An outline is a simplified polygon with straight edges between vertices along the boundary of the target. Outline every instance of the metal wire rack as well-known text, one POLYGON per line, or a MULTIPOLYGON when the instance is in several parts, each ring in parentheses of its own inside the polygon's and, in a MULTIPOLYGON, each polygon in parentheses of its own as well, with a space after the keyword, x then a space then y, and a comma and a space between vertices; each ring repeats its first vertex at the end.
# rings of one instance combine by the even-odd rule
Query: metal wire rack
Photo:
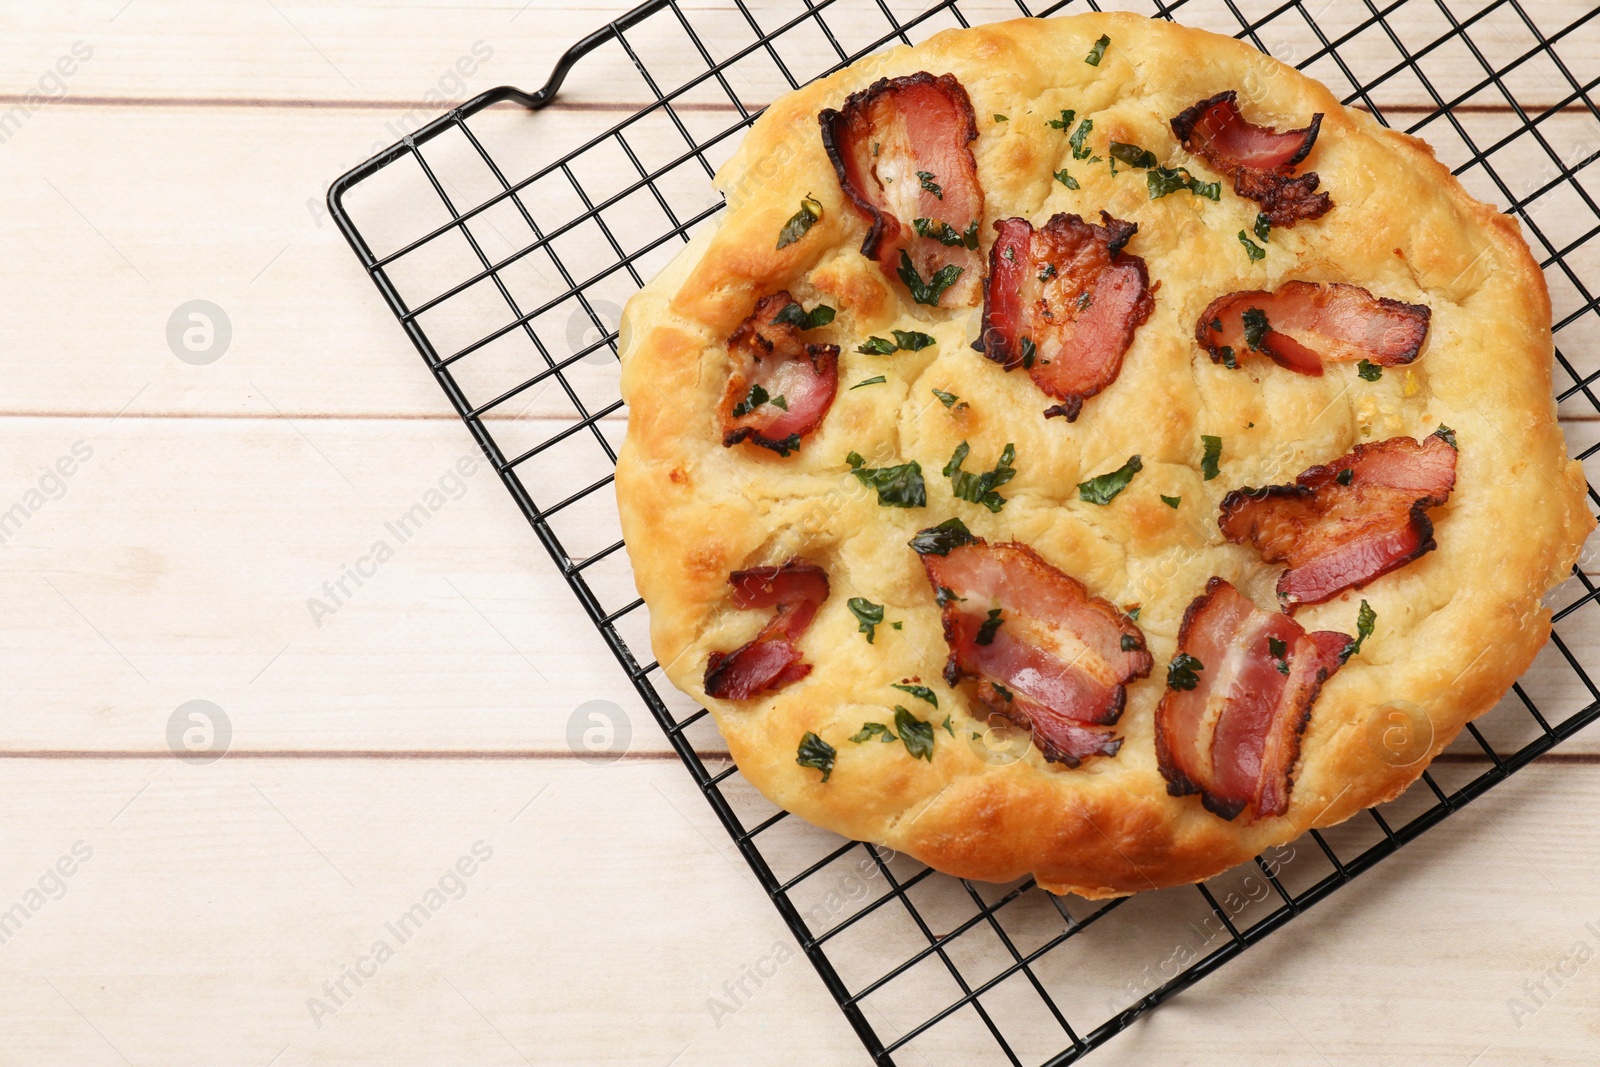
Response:
MULTIPOLYGON (((1102 903, 1050 896, 1027 881, 1002 887, 958 881, 876 847, 831 836, 769 806, 728 762, 708 713, 679 697, 648 656, 644 607, 633 591, 609 486, 623 419, 616 375, 620 305, 724 206, 708 179, 773 96, 896 42, 912 43, 948 26, 1098 8, 1075 0, 1034 9, 1017 0, 721 0, 706 6, 651 0, 570 49, 540 92, 495 88, 439 117, 334 182, 329 208, 368 273, 621 664, 875 1062, 1070 1064, 1599 717, 1600 692, 1584 667, 1599 629, 1596 586, 1580 567, 1552 597, 1556 634, 1530 672, 1396 801, 1199 885, 1102 903), (582 58, 593 94, 573 108, 538 115, 582 58), (628 116, 597 134, 595 112, 628 116)), ((1600 241, 1600 114, 1591 95, 1600 79, 1600 9, 1509 0, 1319 0, 1133 0, 1117 5, 1239 36, 1310 73, 1380 120, 1425 137, 1475 194, 1516 215, 1545 269, 1554 300, 1559 410, 1580 461, 1600 453, 1600 241)))

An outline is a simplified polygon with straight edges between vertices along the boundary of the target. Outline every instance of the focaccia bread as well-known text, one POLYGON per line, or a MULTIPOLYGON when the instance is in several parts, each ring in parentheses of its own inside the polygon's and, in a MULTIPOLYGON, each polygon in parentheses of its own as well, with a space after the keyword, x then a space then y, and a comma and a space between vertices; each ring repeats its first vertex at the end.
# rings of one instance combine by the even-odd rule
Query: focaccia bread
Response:
POLYGON ((657 656, 671 682, 711 709, 743 774, 777 805, 841 834, 886 845, 958 876, 1001 882, 1032 873, 1044 888, 1099 898, 1198 880, 1397 795, 1528 667, 1551 630, 1542 595, 1567 575, 1593 523, 1552 404, 1550 306, 1542 275, 1513 221, 1470 197, 1423 143, 1343 107, 1323 85, 1233 39, 1129 14, 1091 14, 957 29, 868 59, 775 101, 716 177, 729 209, 627 307, 621 384, 630 419, 615 478, 623 529, 657 656))

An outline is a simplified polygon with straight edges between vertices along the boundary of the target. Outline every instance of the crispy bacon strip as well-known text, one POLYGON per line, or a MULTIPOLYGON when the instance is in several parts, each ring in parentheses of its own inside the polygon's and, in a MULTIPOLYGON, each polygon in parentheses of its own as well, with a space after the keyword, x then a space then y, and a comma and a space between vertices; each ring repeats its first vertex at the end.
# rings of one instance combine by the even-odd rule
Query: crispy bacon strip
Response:
POLYGON ((1330 630, 1309 634, 1288 616, 1260 610, 1223 578, 1211 577, 1205 592, 1187 608, 1179 634, 1178 651, 1187 658, 1194 684, 1190 689, 1168 687, 1156 712, 1156 748, 1159 767, 1173 797, 1200 793, 1204 807, 1228 821, 1251 809, 1247 822, 1285 814, 1302 735, 1323 682, 1338 670, 1350 637, 1330 630))
POLYGON ((953 687, 964 677, 977 678, 976 696, 989 710, 1031 730, 1033 742, 1047 760, 1074 766, 1090 755, 1115 755, 1122 742, 1107 728, 1121 716, 1127 681, 1147 676, 1153 664, 1140 629, 1111 603, 1090 595, 1081 583, 1048 564, 1026 545, 1012 543, 992 545, 971 536, 942 554, 924 547, 921 561, 942 609, 945 637, 951 649, 943 675, 953 687))
POLYGON ((1382 366, 1406 365, 1417 358, 1428 334, 1432 311, 1426 306, 1377 297, 1362 287, 1341 283, 1321 284, 1292 280, 1275 291, 1241 291, 1217 298, 1205 309, 1196 325, 1196 339, 1215 361, 1234 366, 1246 352, 1259 350, 1287 369, 1311 376, 1322 376, 1325 362, 1354 362, 1364 359, 1382 366))
POLYGON ((829 594, 828 578, 822 568, 796 556, 780 566, 735 571, 729 575, 734 605, 741 610, 776 607, 776 614, 756 638, 730 653, 714 652, 709 657, 703 682, 708 696, 741 701, 797 681, 810 673, 812 665, 801 662, 801 653, 795 643, 813 621, 817 609, 829 594))
POLYGON ((860 251, 877 262, 890 277, 899 274, 904 249, 922 280, 929 281, 948 264, 960 268, 960 275, 937 302, 944 307, 961 307, 977 303, 983 264, 976 237, 985 205, 970 142, 978 138, 974 112, 965 87, 951 74, 920 73, 881 81, 848 97, 842 110, 826 109, 819 114, 823 143, 848 199, 871 226, 860 251))
POLYGON ((1334 206, 1328 193, 1316 193, 1320 180, 1315 171, 1291 178, 1292 170, 1306 159, 1315 144, 1323 114, 1314 114, 1308 127, 1280 132, 1271 127, 1257 126, 1245 120, 1237 105, 1236 92, 1230 89, 1193 105, 1169 121, 1173 132, 1185 147, 1234 180, 1235 193, 1260 204, 1274 226, 1288 227, 1303 219, 1318 219, 1334 206))
POLYGON ((1221 502, 1219 525, 1224 536, 1233 543, 1251 542, 1268 563, 1287 562, 1289 566, 1277 582, 1277 594, 1288 611, 1327 600, 1348 588, 1359 588, 1436 548, 1427 509, 1445 504, 1454 486, 1457 451, 1437 433, 1421 441, 1402 436, 1360 446, 1332 463, 1307 469, 1291 484, 1231 491, 1221 502))
POLYGON ((837 387, 838 346, 805 343, 798 325, 774 320, 795 301, 786 290, 760 299, 753 314, 740 325, 727 344, 734 363, 720 408, 723 424, 723 445, 729 448, 745 440, 785 456, 800 447, 800 439, 817 428, 831 406, 837 387))
POLYGON ((1102 226, 1087 223, 1075 214, 1057 214, 1039 231, 1023 218, 1012 218, 994 223, 999 235, 990 253, 990 273, 985 285, 983 332, 975 347, 1007 370, 1024 366, 1039 388, 1062 403, 1045 410, 1045 416, 1063 415, 1072 423, 1081 411, 1083 401, 1115 382, 1137 328, 1148 319, 1155 305, 1144 260, 1123 250, 1138 226, 1101 212, 1102 226))

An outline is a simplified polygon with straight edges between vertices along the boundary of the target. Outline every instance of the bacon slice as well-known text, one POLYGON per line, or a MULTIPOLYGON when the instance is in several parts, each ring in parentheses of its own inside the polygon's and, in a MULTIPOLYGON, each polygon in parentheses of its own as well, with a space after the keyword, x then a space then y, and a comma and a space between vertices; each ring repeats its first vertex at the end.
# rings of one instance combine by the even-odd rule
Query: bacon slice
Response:
POLYGON ((1122 741, 1106 728, 1121 716, 1127 681, 1147 676, 1153 664, 1140 629, 1111 603, 1089 595, 1083 584, 1048 564, 1027 546, 1016 543, 990 545, 975 536, 958 545, 923 550, 922 563, 942 609, 944 633, 951 650, 943 674, 953 687, 965 676, 979 679, 975 695, 989 710, 1031 730, 1033 742, 1047 760, 1074 766, 1090 755, 1115 755, 1122 741))
POLYGON ((1088 223, 1075 214, 1057 214, 1038 231, 1026 219, 1012 218, 994 223, 999 235, 990 253, 990 272, 985 287, 983 333, 975 347, 1008 370, 1024 366, 1039 388, 1062 403, 1045 410, 1045 416, 1064 415, 1070 423, 1079 415, 1085 398, 1095 395, 1115 381, 1137 328, 1147 320, 1155 305, 1144 259, 1122 251, 1138 227, 1101 211, 1102 226, 1088 223))
POLYGON ((713 652, 708 660, 703 682, 708 695, 719 699, 744 700, 802 679, 811 672, 811 665, 801 662, 801 652, 794 644, 811 623, 819 606, 829 595, 828 577, 821 567, 796 556, 780 566, 740 570, 729 575, 734 605, 741 610, 776 607, 776 614, 756 638, 730 653, 713 652))
POLYGON ((799 448, 801 438, 816 429, 830 408, 837 389, 838 346, 805 343, 798 325, 774 320, 795 301, 786 290, 760 299, 753 314, 740 325, 727 344, 734 363, 721 405, 724 447, 731 447, 745 440, 785 456, 799 448))
POLYGON ((1223 535, 1233 543, 1251 542, 1267 562, 1289 564, 1277 584, 1277 594, 1287 611, 1328 600, 1346 589, 1359 588, 1436 548, 1427 509, 1446 502, 1454 486, 1457 452, 1437 433, 1422 440, 1400 437, 1362 445, 1332 463, 1307 469, 1292 484, 1234 490, 1222 500, 1219 523, 1223 535))
POLYGON ((1314 171, 1292 178, 1292 170, 1306 159, 1315 144, 1323 114, 1314 114, 1308 127, 1283 132, 1248 122, 1239 110, 1235 91, 1229 90, 1197 103, 1169 121, 1173 132, 1185 147, 1234 180, 1236 194, 1259 203, 1274 226, 1288 227, 1303 219, 1319 218, 1334 206, 1328 193, 1316 193, 1320 180, 1314 171))
POLYGON ((819 114, 823 143, 848 199, 871 226, 860 252, 878 263, 890 277, 899 273, 903 249, 924 281, 931 280, 942 268, 953 264, 962 272, 937 303, 948 308, 976 304, 983 265, 976 236, 984 212, 984 197, 970 143, 977 138, 975 115, 965 87, 951 74, 920 73, 881 81, 848 97, 842 110, 826 109, 819 114))
POLYGON ((1288 616, 1260 610, 1223 578, 1211 577, 1205 592, 1187 608, 1179 634, 1178 652, 1192 658, 1193 688, 1168 688, 1156 712, 1156 748, 1159 768, 1173 797, 1200 793, 1204 807, 1228 821, 1251 809, 1247 823, 1286 813, 1302 735, 1323 682, 1337 670, 1351 638, 1331 630, 1309 634, 1288 616))
POLYGON ((1432 311, 1426 306, 1377 297, 1365 289, 1351 284, 1291 281, 1272 292, 1257 290, 1236 292, 1215 299, 1202 314, 1196 326, 1196 338, 1216 362, 1226 362, 1232 367, 1248 351, 1259 350, 1283 367, 1310 376, 1322 376, 1325 362, 1354 362, 1364 359, 1382 366, 1406 365, 1417 358, 1428 334, 1432 311), (1257 323, 1252 331, 1247 315, 1257 323))

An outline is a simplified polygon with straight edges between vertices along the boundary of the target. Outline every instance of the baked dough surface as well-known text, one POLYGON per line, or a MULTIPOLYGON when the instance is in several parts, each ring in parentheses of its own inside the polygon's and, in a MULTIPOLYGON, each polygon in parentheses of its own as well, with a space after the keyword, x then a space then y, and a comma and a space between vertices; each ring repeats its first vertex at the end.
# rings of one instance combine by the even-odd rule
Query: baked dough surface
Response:
POLYGON ((711 709, 743 774, 774 803, 835 832, 904 851, 952 875, 1001 882, 1032 873, 1046 889, 1100 898, 1198 880, 1401 793, 1470 720, 1490 709, 1531 662, 1551 630, 1542 594, 1566 577, 1591 526, 1579 464, 1569 460, 1552 401, 1550 307, 1544 280, 1513 220, 1470 198, 1425 144, 1343 107, 1323 85, 1231 38, 1126 14, 1091 14, 957 29, 868 59, 775 101, 716 177, 730 208, 626 309, 622 385, 630 422, 615 474, 623 529, 656 654, 673 684, 711 709), (1460 443, 1455 493, 1432 513, 1438 549, 1400 570, 1296 615, 1306 630, 1353 630, 1360 599, 1376 609, 1376 633, 1324 687, 1306 731, 1287 815, 1246 826, 1210 815, 1195 797, 1170 798, 1155 762, 1153 716, 1184 609, 1215 573, 1270 610, 1278 568, 1219 535, 1216 506, 1230 488, 1281 483, 1366 441, 1428 434, 1443 422, 1460 443), (921 307, 858 250, 867 227, 847 204, 818 134, 817 113, 877 80, 922 71, 954 74, 971 94, 980 136, 972 145, 986 196, 985 255, 996 218, 1109 213, 1140 226, 1128 250, 1144 258, 1159 289, 1116 380, 1072 424, 1040 416, 1048 401, 1024 373, 1007 373, 972 350, 980 310, 921 307), (991 542, 1019 540, 1108 600, 1139 611, 1156 670, 1128 687, 1120 753, 1069 769, 988 734, 983 711, 939 677, 948 650, 912 534, 953 516, 991 542), (1151 201, 1142 172, 1073 160, 1065 134, 1046 125, 1065 108, 1095 120, 1089 144, 1103 157, 1110 139, 1141 145, 1207 181, 1219 176, 1176 144, 1166 122, 1186 106, 1233 88, 1248 119, 1287 130, 1326 115, 1309 161, 1337 206, 1323 218, 1271 233, 1265 258, 1252 264, 1238 239, 1259 210, 1225 184, 1220 203, 1179 192, 1151 201), (1313 379, 1252 359, 1235 372, 1212 363, 1193 341, 1196 318, 1215 296, 1297 280, 1344 281, 1433 310, 1423 356, 1368 383, 1344 363, 1313 379), (780 290, 839 309, 837 320, 806 338, 841 346, 839 392, 823 424, 788 458, 748 445, 723 448, 718 411, 730 365, 725 342, 763 296, 780 290), (799 643, 811 675, 751 701, 709 700, 701 683, 709 654, 748 642, 772 613, 732 609, 728 573, 801 555, 827 568, 832 593, 799 643), (940 471, 961 440, 972 445, 966 470, 986 470, 1011 441, 1017 470, 999 514, 955 498, 940 471), (853 450, 875 467, 919 460, 928 486, 924 509, 882 508, 845 465, 853 450), (892 722, 895 703, 938 725, 933 761, 912 760, 903 745, 848 742, 865 721, 892 722), (1137 455, 1144 469, 1108 507, 1080 502, 1076 485, 1137 455), (931 333, 938 345, 885 357, 857 353, 861 341, 897 328, 931 333), (838 750, 830 780, 795 762, 798 742, 810 730, 838 750), (808 194, 824 207, 806 238, 777 251, 774 238, 808 194), (858 595, 886 607, 870 645, 845 602, 858 595), (1201 434, 1222 437, 1221 477, 1203 480, 1201 434), (937 692, 938 711, 890 686, 912 677, 937 692), (1096 68, 1083 60, 1102 33, 1113 42, 1096 68), (1051 175, 1065 165, 1081 185, 1073 192, 1051 175), (882 373, 888 382, 851 391, 851 384, 882 373), (965 402, 948 411, 934 388, 965 402))

